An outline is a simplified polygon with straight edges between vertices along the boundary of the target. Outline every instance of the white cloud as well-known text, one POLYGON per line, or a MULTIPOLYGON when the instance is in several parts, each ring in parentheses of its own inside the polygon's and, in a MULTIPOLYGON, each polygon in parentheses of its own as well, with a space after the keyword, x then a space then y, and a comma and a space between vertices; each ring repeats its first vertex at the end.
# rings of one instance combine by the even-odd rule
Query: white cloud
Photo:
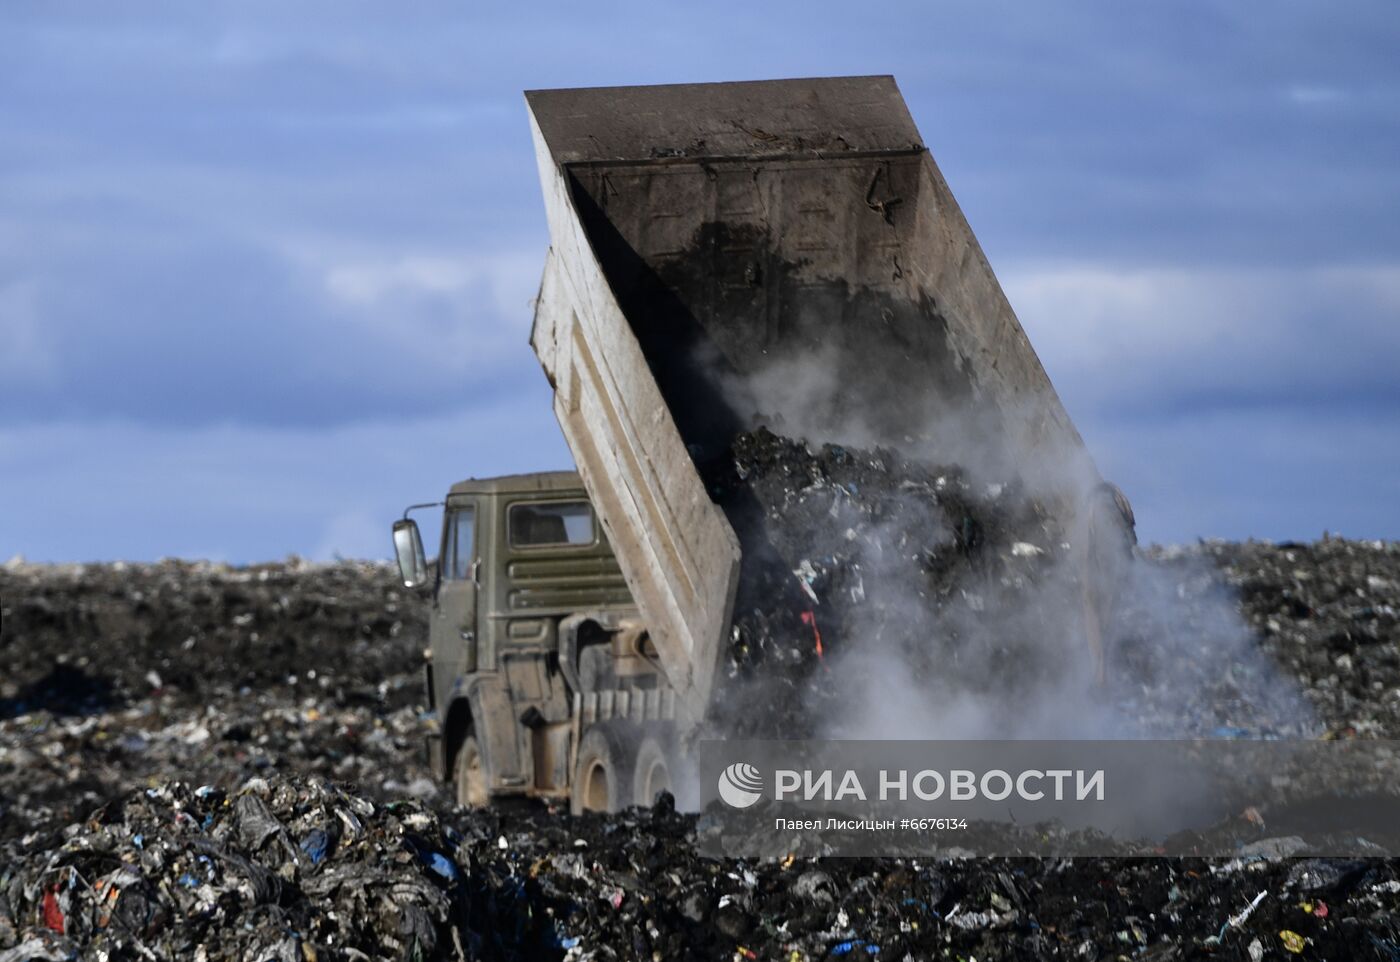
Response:
POLYGON ((1263 268, 1119 268, 1101 265, 1025 265, 1002 272, 1005 286, 1030 338, 1104 474, 1122 484, 1135 504, 1144 539, 1171 542, 1202 536, 1312 538, 1329 529, 1358 537, 1396 537, 1400 531, 1391 488, 1400 465, 1394 440, 1400 433, 1400 409, 1393 370, 1400 359, 1400 267, 1393 265, 1326 267, 1299 270, 1263 268))
POLYGON ((1338 88, 1329 86, 1300 84, 1288 87, 1285 93, 1287 99, 1295 104, 1307 107, 1339 103, 1350 98, 1348 93, 1338 88))
POLYGON ((360 257, 352 261, 332 263, 323 267, 325 288, 335 298, 350 306, 377 310, 396 298, 429 296, 456 296, 487 286, 493 295, 492 309, 507 314, 525 307, 538 284, 545 253, 541 250, 484 255, 470 251, 403 254, 381 258, 360 257))
POLYGON ((1335 268, 1319 272, 1337 294, 1348 294, 1367 297, 1378 309, 1390 312, 1392 321, 1400 321, 1400 264, 1391 266, 1358 268, 1335 268))
POLYGON ((1006 291, 1055 384, 1089 413, 1108 405, 1140 405, 1145 401, 1208 405, 1215 399, 1267 396, 1304 402, 1377 389, 1394 378, 1389 370, 1400 353, 1400 265, 1290 268, 1127 268, 1073 264, 1019 266, 1002 272, 1006 291))
POLYGON ((490 254, 471 252, 389 254, 377 257, 358 256, 333 258, 318 268, 331 303, 339 315, 375 337, 384 338, 393 349, 407 351, 418 370, 448 370, 463 377, 480 376, 503 366, 519 366, 529 358, 528 337, 533 317, 532 300, 537 291, 544 258, 544 249, 490 254))
POLYGON ((377 308, 385 300, 397 296, 427 294, 456 294, 464 292, 478 277, 465 260, 440 256, 432 257, 402 257, 394 263, 366 263, 330 267, 325 274, 325 287, 331 295, 349 305, 360 308, 377 308))

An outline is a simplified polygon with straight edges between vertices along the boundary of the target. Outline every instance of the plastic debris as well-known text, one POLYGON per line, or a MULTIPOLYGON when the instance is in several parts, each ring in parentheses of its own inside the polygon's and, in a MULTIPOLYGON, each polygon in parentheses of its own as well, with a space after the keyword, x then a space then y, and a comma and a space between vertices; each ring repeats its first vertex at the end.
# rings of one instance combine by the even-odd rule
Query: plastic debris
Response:
MULTIPOLYGON (((898 657, 901 672, 930 704, 988 698, 1006 704, 1042 697, 1047 680, 1061 677, 1076 664, 1060 644, 1044 645, 1045 634, 1079 634, 1064 606, 1082 608, 1079 553, 1056 512, 1019 479, 999 479, 990 485, 956 466, 927 464, 890 450, 810 443, 761 428, 734 436, 727 450, 707 457, 700 468, 711 495, 726 512, 744 549, 720 704, 711 719, 718 734, 791 738, 839 730, 843 706, 870 695, 849 691, 851 674, 840 666, 858 663, 862 644, 873 644, 886 664, 898 657), (820 622, 820 646, 814 643, 814 621, 820 622)), ((1097 697, 1123 716, 1123 730, 1149 737, 1270 737, 1304 733, 1314 727, 1294 690, 1279 679, 1229 611, 1216 578, 1211 545, 1192 552, 1147 551, 1156 590, 1172 593, 1169 602, 1124 604, 1114 627, 1108 676, 1114 687, 1097 697), (1229 639, 1189 641, 1203 630, 1229 635, 1229 639)))
POLYGON ((880 950, 879 946, 860 939, 842 941, 831 947, 829 955, 833 957, 838 957, 846 955, 857 949, 863 949, 866 955, 875 956, 879 954, 880 950))
POLYGON ((455 881, 459 874, 456 866, 447 856, 436 852, 421 853, 423 860, 434 873, 449 881, 455 881))
POLYGON ((22 857, 5 869, 9 899, 0 901, 0 932, 39 911, 48 930, 77 939, 98 957, 189 958, 198 942, 206 959, 265 958, 292 950, 297 959, 334 958, 349 950, 386 958, 432 957, 438 946, 451 944, 453 927, 470 934, 466 890, 447 858, 434 852, 426 873, 417 859, 400 857, 428 840, 447 841, 436 816, 406 803, 383 807, 318 780, 271 780, 230 797, 220 790, 199 796, 178 782, 135 794, 94 814, 87 836, 76 836, 55 852, 22 857), (308 839, 339 824, 338 810, 353 811, 363 832, 352 846, 310 845, 322 855, 314 860, 284 839, 311 824, 308 839), (212 817, 207 830, 186 827, 178 813, 212 817), (145 838, 142 848, 133 844, 137 833, 145 838))
POLYGON ((1307 943, 1307 939, 1298 933, 1291 930, 1283 930, 1279 932, 1279 937, 1287 951, 1294 954, 1298 954, 1303 952, 1307 943))
POLYGON ((326 858, 330 845, 330 836, 325 830, 317 828, 311 831, 301 840, 300 847, 311 860, 313 865, 318 865, 326 858))
POLYGON ((54 885, 45 891, 42 904, 44 925, 51 930, 60 934, 64 934, 66 916, 59 903, 58 894, 58 886, 54 885))
POLYGON ((1228 918, 1218 933, 1218 938, 1223 939, 1225 933, 1228 929, 1241 926, 1253 913, 1258 906, 1267 896, 1267 891, 1261 891, 1238 913, 1228 918))

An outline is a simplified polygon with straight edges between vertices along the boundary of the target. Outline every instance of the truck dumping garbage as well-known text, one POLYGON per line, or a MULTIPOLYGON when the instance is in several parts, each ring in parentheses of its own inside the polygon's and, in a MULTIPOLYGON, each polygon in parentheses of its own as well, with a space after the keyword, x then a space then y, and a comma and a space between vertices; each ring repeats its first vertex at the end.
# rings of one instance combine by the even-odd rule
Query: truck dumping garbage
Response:
POLYGON ((1123 734, 1136 729, 1111 715, 1081 709, 1111 700, 1085 697, 1109 656, 1129 670, 1116 683, 1132 719, 1156 711, 1156 734, 1196 732, 1212 716, 1205 693, 1220 694, 1254 732, 1305 728, 1307 714, 1248 650, 1246 634, 1227 614, 1193 625, 1127 559, 1112 573, 1088 562, 1089 496, 1102 482, 890 77, 852 78, 527 92, 552 239, 531 341, 555 390, 555 412, 677 700, 679 731, 800 737, 822 732, 873 737, 989 737, 1016 733, 1123 734), (1197 726, 1177 727, 1173 701, 1201 705, 1197 726))
MULTIPOLYGON (((405 585, 431 591, 429 691, 439 730, 428 738, 432 768, 472 805, 511 795, 569 799, 576 811, 648 802, 672 775, 697 733, 807 735, 833 724, 874 737, 987 737, 1009 731, 969 722, 1014 702, 1021 730, 1106 732, 1070 710, 1099 667, 1082 656, 1123 614, 1127 571, 1115 572, 1114 604, 1087 604, 1101 578, 1067 559, 1084 540, 1083 497, 1102 482, 889 77, 527 92, 551 238, 531 337, 578 471, 461 481, 447 492, 439 574, 429 575, 422 536, 407 512, 392 530, 405 585), (891 680, 885 693, 851 691, 849 677, 891 680), (792 471, 812 473, 822 484, 781 487, 792 471), (781 442, 757 432, 766 424, 804 442, 781 442), (860 704, 883 706, 887 719, 864 717, 860 704)), ((1239 645, 1220 647, 1198 667, 1212 673, 1239 645)))
MULTIPOLYGON (((510 697, 491 706, 513 726, 478 742, 477 760, 520 747, 527 767, 492 787, 556 800, 521 812, 452 808, 412 760, 410 737, 426 733, 409 701, 419 646, 400 629, 397 588, 371 566, 261 572, 166 565, 141 572, 96 566, 75 575, 19 564, 0 572, 6 633, 0 656, 0 962, 74 957, 179 958, 858 958, 1272 957, 1394 958, 1400 941, 1395 861, 1299 858, 1299 839, 1270 837, 1258 811, 1226 827, 1244 846, 1238 859, 850 859, 701 860, 692 844, 708 820, 676 811, 668 793, 624 813, 560 817, 569 757, 547 738, 605 733, 607 723, 724 720, 746 672, 785 664, 818 691, 780 703, 803 721, 852 704, 847 643, 872 639, 903 649, 911 630, 881 591, 924 591, 945 628, 1014 606, 981 591, 1056 596, 1075 487, 1095 476, 888 80, 856 80, 611 92, 608 112, 590 91, 534 97, 556 241, 543 286, 535 345, 559 390, 555 401, 583 472, 459 484, 450 495, 438 573, 482 608, 435 606, 437 657, 457 663, 438 689, 466 707, 489 680, 510 697), (621 312, 638 282, 676 310, 621 312), (742 563, 775 587, 736 595, 742 563), (744 229, 688 228, 713 208, 744 229), (276 675, 248 674, 247 656, 265 657, 276 675), (794 253, 772 242, 828 237, 794 253), (715 110, 683 110, 685 97, 704 95, 715 110), (810 443, 759 431, 764 419, 810 443), (325 776, 363 781, 363 790, 330 786, 325 776), (160 582, 148 596, 131 589, 138 576, 160 582), (875 370, 897 371, 907 384, 881 384, 875 370), (889 417, 896 399, 929 401, 889 417), (647 355, 643 343, 695 348, 647 355), (838 260, 850 278, 822 276, 838 260), (883 324, 895 337, 866 343, 883 324)), ((1130 611, 1134 687, 1110 695, 1147 732, 1216 724, 1228 735, 1264 730, 1254 692, 1277 678, 1218 645, 1221 602, 1204 559, 1228 566, 1268 652, 1306 683, 1331 734, 1395 735, 1397 548, 1388 544, 1326 542, 1317 546, 1209 546, 1149 561, 1145 601, 1164 591, 1182 620, 1130 611), (1153 678, 1197 678, 1195 701, 1153 678)), ((1011 656, 980 633, 952 631, 913 654, 941 663, 914 684, 963 684, 948 655, 1011 656)), ((1040 829, 1013 827, 1036 852, 1040 829)))
POLYGON ((555 390, 556 413, 590 499, 600 514, 678 704, 682 726, 699 724, 713 705, 716 676, 730 648, 735 591, 758 573, 747 553, 764 553, 764 536, 746 526, 755 516, 741 496, 716 503, 701 473, 742 434, 770 422, 811 441, 896 450, 904 460, 959 466, 977 478, 1019 479, 1062 526, 1069 523, 1080 491, 1098 480, 1092 463, 890 77, 852 77, 763 82, 527 92, 552 243, 537 304, 532 343, 555 390))

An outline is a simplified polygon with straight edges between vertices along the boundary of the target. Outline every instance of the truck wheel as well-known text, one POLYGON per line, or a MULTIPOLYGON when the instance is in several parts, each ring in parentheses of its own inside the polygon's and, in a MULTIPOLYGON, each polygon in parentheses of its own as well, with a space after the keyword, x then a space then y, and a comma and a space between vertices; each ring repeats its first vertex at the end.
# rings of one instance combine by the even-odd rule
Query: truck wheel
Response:
POLYGON ((482 808, 489 804, 486 775, 479 744, 474 735, 468 735, 462 744, 456 756, 454 779, 458 806, 470 808, 482 808))
POLYGON ((648 736, 643 741, 637 753, 633 783, 634 789, 633 794, 634 804, 642 806, 652 806, 658 793, 664 790, 674 792, 669 762, 661 741, 653 736, 648 736))
POLYGON ((592 726, 581 738, 570 796, 570 809, 576 815, 588 811, 611 813, 620 810, 631 798, 632 771, 622 733, 616 725, 605 722, 592 726))

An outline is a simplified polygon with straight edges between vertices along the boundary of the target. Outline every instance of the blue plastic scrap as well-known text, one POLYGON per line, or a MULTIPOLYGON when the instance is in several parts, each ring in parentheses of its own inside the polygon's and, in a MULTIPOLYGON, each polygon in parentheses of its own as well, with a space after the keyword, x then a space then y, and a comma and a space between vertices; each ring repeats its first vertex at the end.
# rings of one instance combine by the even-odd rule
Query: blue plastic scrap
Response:
POLYGON ((313 829, 300 843, 300 848, 311 860, 313 864, 320 864, 327 856, 330 845, 329 835, 322 829, 313 829))
POLYGON ((829 955, 833 957, 843 956, 861 947, 868 955, 877 955, 881 951, 879 946, 861 939, 855 939, 839 943, 830 949, 829 955))
POLYGON ((448 881, 456 881, 459 875, 458 870, 454 862, 443 854, 429 851, 419 852, 421 860, 434 872, 448 881))

